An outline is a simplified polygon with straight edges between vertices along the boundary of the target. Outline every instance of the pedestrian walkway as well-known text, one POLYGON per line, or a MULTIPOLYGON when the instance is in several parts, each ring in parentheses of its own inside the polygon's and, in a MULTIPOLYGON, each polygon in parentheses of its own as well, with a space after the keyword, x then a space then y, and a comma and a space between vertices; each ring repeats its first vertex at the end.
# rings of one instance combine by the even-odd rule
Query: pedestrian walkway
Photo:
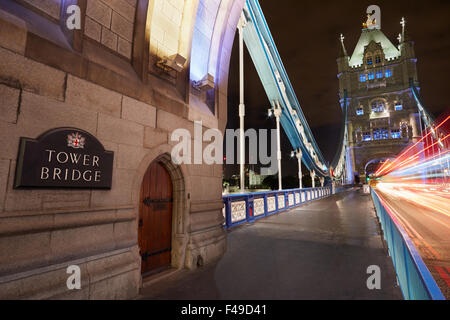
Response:
POLYGON ((141 299, 331 299, 402 299, 401 291, 396 284, 395 273, 391 260, 383 243, 370 196, 363 194, 361 190, 355 188, 321 200, 314 201, 287 212, 259 220, 253 224, 238 227, 229 231, 227 241, 228 249, 223 258, 218 262, 194 271, 182 271, 171 277, 151 285, 142 290, 141 299), (372 265, 380 266, 381 273, 381 290, 369 290, 366 283, 369 276, 366 268, 372 265))

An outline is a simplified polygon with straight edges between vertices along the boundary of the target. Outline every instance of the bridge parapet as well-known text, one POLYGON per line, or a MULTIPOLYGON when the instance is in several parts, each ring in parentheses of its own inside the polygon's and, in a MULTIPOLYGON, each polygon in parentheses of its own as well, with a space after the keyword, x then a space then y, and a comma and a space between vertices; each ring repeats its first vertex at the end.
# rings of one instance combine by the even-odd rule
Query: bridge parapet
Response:
POLYGON ((379 196, 373 188, 371 194, 380 223, 384 234, 384 238, 388 246, 389 253, 392 259, 397 276, 398 282, 403 295, 406 300, 445 300, 445 299, 434 279, 408 235, 393 214, 389 208, 379 196))
POLYGON ((258 219, 276 214, 299 206, 302 204, 327 197, 333 194, 331 184, 325 187, 294 189, 241 194, 227 195, 223 196, 224 203, 223 214, 225 219, 224 228, 231 228, 238 225, 254 221, 258 219))

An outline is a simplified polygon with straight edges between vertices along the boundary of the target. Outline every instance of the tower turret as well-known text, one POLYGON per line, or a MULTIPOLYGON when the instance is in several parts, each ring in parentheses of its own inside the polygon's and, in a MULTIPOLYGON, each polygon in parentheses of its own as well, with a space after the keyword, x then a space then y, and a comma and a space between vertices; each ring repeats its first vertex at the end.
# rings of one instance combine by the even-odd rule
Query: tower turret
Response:
POLYGON ((393 44, 381 29, 380 15, 370 14, 363 24, 360 37, 351 55, 347 54, 342 34, 340 40, 339 56, 337 60, 340 98, 342 104, 343 92, 347 91, 348 105, 348 148, 346 157, 349 161, 348 165, 353 171, 348 178, 351 180, 358 176, 362 178, 371 174, 368 164, 394 156, 403 150, 405 146, 416 141, 419 132, 418 109, 412 96, 409 82, 412 77, 417 85, 416 59, 414 53, 414 43, 408 39, 406 31, 406 19, 401 20, 402 29, 400 34, 398 46, 393 44))
POLYGON ((338 66, 338 72, 340 73, 346 70, 347 70, 348 66, 349 59, 346 48, 345 47, 344 41, 345 37, 344 38, 343 34, 340 34, 339 40, 340 42, 340 54, 337 60, 338 66))

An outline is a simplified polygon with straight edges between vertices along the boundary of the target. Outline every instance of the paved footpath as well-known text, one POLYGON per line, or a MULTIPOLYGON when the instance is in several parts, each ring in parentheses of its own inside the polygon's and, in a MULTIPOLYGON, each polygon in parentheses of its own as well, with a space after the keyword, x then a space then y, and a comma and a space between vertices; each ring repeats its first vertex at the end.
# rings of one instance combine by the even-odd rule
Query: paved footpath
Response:
POLYGON ((238 227, 228 232, 228 249, 223 258, 218 262, 194 271, 181 271, 169 278, 150 285, 142 290, 141 299, 326 299, 402 299, 402 295, 396 283, 393 265, 381 238, 371 198, 355 188, 321 200, 317 200, 287 212, 259 220, 255 223, 238 227), (369 276, 366 268, 371 265, 378 265, 381 270, 381 290, 369 290, 366 283, 369 276))

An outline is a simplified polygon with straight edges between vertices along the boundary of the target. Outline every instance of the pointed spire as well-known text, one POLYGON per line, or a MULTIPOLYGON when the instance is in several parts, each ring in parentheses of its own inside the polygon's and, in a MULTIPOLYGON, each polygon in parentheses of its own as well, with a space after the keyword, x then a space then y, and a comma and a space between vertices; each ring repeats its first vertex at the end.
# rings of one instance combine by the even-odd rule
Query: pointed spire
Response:
POLYGON ((402 27, 401 40, 401 42, 404 42, 405 40, 405 29, 406 21, 404 17, 403 16, 400 23, 402 27))
POLYGON ((342 47, 344 55, 345 56, 347 57, 348 55, 344 44, 344 40, 345 38, 341 32, 340 36, 339 40, 340 40, 342 47))

